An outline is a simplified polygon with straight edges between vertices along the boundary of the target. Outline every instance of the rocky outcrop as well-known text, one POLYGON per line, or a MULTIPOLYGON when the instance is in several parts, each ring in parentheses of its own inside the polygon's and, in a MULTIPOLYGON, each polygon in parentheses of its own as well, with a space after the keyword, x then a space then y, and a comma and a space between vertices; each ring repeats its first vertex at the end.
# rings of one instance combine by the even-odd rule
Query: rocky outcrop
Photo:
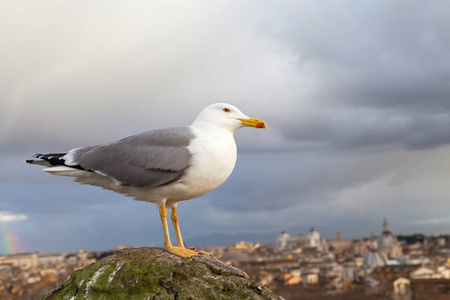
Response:
POLYGON ((83 299, 215 299, 283 299, 275 295, 267 288, 249 279, 245 272, 223 263, 208 255, 203 255, 186 259, 174 255, 160 248, 136 248, 123 250, 105 258, 74 273, 67 282, 53 289, 45 299, 66 299, 70 300, 83 299))

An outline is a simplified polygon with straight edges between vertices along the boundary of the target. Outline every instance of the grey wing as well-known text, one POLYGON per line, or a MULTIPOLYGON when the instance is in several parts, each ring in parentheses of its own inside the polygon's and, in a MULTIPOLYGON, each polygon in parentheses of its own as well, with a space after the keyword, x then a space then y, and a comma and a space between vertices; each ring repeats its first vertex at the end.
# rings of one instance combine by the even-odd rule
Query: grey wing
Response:
POLYGON ((188 168, 191 155, 187 147, 194 137, 189 128, 185 127, 151 131, 129 137, 110 144, 77 149, 73 150, 73 153, 69 153, 71 164, 78 165, 83 169, 95 172, 110 177, 121 184, 137 187, 153 187, 168 184, 176 181, 180 179, 188 168))

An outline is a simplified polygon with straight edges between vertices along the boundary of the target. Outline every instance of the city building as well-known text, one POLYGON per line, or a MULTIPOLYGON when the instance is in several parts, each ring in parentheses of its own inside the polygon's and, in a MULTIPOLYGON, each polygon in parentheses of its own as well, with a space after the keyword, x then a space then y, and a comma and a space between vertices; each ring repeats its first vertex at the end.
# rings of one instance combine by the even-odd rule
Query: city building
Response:
POLYGON ((291 236, 287 233, 285 231, 281 232, 277 239, 276 246, 277 251, 289 250, 301 248, 314 248, 318 250, 322 251, 322 242, 320 237, 320 233, 316 231, 312 228, 309 233, 305 235, 291 236))
POLYGON ((384 253, 386 257, 390 259, 394 259, 400 256, 402 256, 402 249, 400 244, 397 239, 397 238, 390 230, 387 220, 386 216, 384 219, 383 226, 382 234, 379 236, 378 241, 378 247, 380 251, 384 253))
POLYGON ((43 254, 39 252, 33 253, 26 253, 3 256, 0 256, 0 264, 9 264, 14 267, 18 267, 22 269, 27 269, 47 266, 48 265, 53 265, 58 264, 63 262, 65 258, 65 254, 43 254))
POLYGON ((385 254, 378 248, 378 244, 376 239, 373 236, 372 239, 370 247, 367 253, 364 257, 363 262, 363 267, 368 268, 366 269, 375 268, 381 266, 387 265, 388 261, 388 260, 385 254))

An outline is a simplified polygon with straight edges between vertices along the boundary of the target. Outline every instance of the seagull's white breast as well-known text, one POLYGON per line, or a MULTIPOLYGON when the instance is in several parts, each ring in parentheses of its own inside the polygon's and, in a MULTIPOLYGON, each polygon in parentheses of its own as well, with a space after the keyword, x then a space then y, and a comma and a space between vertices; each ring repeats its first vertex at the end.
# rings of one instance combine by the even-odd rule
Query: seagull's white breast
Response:
POLYGON ((237 153, 236 145, 232 134, 227 133, 210 137, 200 137, 193 139, 188 148, 192 155, 190 166, 182 180, 182 183, 188 186, 196 194, 202 195, 216 188, 226 181, 232 172, 236 163, 237 153))

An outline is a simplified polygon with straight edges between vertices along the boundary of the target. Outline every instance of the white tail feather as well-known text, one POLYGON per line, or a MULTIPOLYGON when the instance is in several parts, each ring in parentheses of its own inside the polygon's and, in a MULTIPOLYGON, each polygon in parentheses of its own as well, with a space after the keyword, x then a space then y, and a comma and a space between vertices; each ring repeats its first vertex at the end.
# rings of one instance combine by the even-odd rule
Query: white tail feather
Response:
POLYGON ((76 177, 84 176, 89 172, 65 166, 54 166, 56 167, 51 167, 43 169, 43 171, 47 172, 53 175, 65 176, 76 177))
POLYGON ((32 164, 45 166, 50 167, 51 165, 48 161, 42 160, 27 160, 23 162, 27 163, 32 164))

